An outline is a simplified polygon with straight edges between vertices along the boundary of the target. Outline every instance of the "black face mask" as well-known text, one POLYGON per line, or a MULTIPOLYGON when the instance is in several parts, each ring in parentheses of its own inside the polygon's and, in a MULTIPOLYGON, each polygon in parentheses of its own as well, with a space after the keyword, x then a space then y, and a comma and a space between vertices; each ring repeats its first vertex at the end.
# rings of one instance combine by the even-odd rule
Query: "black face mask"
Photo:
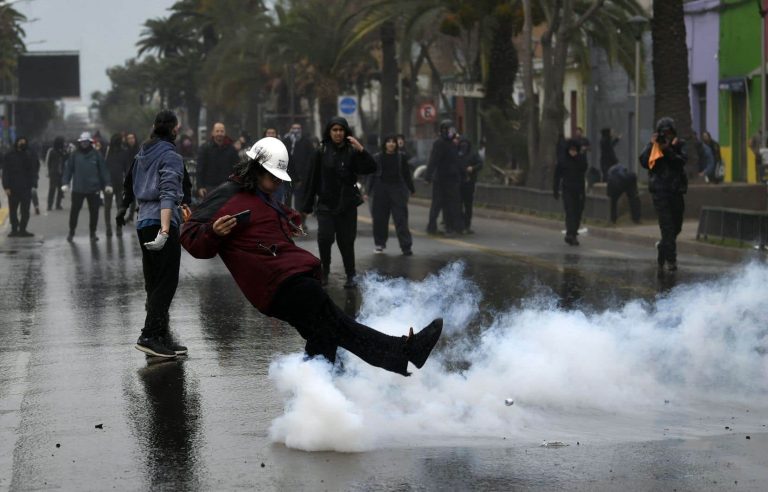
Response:
POLYGON ((19 151, 26 151, 28 147, 27 144, 18 144, 18 146, 17 147, 19 151))

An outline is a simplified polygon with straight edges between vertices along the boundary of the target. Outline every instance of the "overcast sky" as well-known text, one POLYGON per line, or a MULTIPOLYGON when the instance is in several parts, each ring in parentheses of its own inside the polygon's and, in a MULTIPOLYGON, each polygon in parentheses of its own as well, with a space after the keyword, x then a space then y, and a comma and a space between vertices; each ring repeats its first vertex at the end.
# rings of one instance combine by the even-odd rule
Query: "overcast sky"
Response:
POLYGON ((91 93, 97 90, 106 91, 111 87, 105 71, 111 66, 123 64, 127 59, 136 56, 136 46, 144 21, 149 18, 164 17, 168 15, 167 10, 176 0, 21 0, 14 7, 28 18, 28 22, 23 24, 28 51, 45 51, 76 50, 80 52, 81 96, 88 103, 91 93))

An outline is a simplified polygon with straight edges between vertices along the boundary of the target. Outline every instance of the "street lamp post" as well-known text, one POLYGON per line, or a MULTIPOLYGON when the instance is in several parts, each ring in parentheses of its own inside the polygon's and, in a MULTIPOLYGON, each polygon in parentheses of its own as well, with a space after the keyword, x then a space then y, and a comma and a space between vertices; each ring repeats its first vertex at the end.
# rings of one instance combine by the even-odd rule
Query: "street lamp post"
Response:
POLYGON ((641 48, 642 36, 648 20, 642 16, 633 16, 627 21, 632 28, 635 40, 635 75, 634 79, 635 91, 634 127, 634 158, 631 166, 631 170, 636 172, 638 167, 640 152, 640 85, 641 63, 641 48))

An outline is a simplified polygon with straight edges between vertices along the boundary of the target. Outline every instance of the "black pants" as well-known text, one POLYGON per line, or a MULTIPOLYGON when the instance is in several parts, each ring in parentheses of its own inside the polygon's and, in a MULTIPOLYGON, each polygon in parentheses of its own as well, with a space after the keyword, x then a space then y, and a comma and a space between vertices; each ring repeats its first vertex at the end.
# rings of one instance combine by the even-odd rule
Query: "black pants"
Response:
POLYGON ((52 209, 54 205, 54 199, 55 201, 55 206, 57 209, 61 208, 61 204, 63 197, 63 193, 61 190, 61 182, 62 176, 57 174, 50 175, 49 189, 47 199, 47 206, 48 210, 52 209))
POLYGON ((562 196, 565 214, 566 235, 574 237, 578 234, 578 230, 580 226, 585 202, 585 191, 582 189, 573 189, 564 188, 562 192, 562 196))
POLYGON ((665 262, 674 263, 677 261, 676 250, 676 239, 682 228, 684 212, 684 198, 682 194, 668 194, 666 195, 654 195, 653 200, 654 206, 657 212, 661 235, 661 239, 658 246, 658 262, 661 267, 665 262))
POLYGON ((112 227, 111 217, 112 203, 114 202, 117 209, 122 208, 122 200, 123 188, 122 184, 116 187, 113 183, 113 194, 104 193, 104 214, 105 226, 108 233, 111 233, 111 225, 112 227))
POLYGON ((475 188, 475 184, 472 180, 468 182, 462 182, 460 191, 461 193, 461 199, 464 224, 464 229, 468 230, 471 229, 471 224, 473 212, 473 207, 475 188))
POLYGON ((154 241, 161 227, 156 225, 143 228, 137 231, 142 253, 142 262, 146 294, 146 317, 141 336, 152 337, 164 335, 169 330, 169 309, 178 285, 181 251, 178 228, 171 227, 167 241, 162 249, 158 251, 151 251, 145 248, 144 243, 154 241))
POLYGON ((306 341, 305 352, 309 357, 322 356, 332 363, 335 362, 337 347, 341 347, 354 354, 370 365, 407 376, 407 357, 405 353, 405 337, 389 336, 357 322, 342 311, 328 296, 316 278, 302 276, 297 276, 284 281, 277 290, 269 310, 268 315, 282 320, 294 326, 306 341))
POLYGON ((435 181, 433 184, 432 197, 427 228, 428 232, 437 232, 437 219, 441 211, 443 212, 446 225, 446 232, 460 232, 464 229, 461 211, 461 202, 460 183, 451 181, 449 182, 441 182, 435 181))
POLYGON ((636 178, 626 183, 623 189, 616 190, 618 191, 610 196, 610 218, 612 223, 616 223, 618 217, 617 208, 617 204, 622 195, 626 194, 628 199, 630 210, 630 214, 633 222, 638 223, 641 217, 641 204, 638 192, 637 181, 636 178))
POLYGON ((409 189, 402 183, 386 183, 378 181, 375 186, 372 209, 373 223, 373 232, 375 245, 385 247, 388 239, 390 214, 393 219, 399 244, 402 251, 410 251, 412 247, 412 238, 408 224, 408 205, 409 189))
POLYGON ((334 242, 338 242, 338 247, 342 256, 345 272, 348 276, 356 275, 354 245, 357 229, 357 208, 351 208, 339 214, 317 212, 318 229, 317 234, 319 251, 323 272, 327 275, 330 270, 331 256, 331 248, 334 242))
POLYGON ((12 189, 9 198, 9 214, 12 231, 26 231, 30 215, 31 194, 29 190, 20 191, 16 189, 12 189), (20 208, 20 221, 19 218, 19 210, 20 208))
POLYGON ((78 221, 78 217, 84 201, 88 201, 89 219, 89 230, 91 235, 95 235, 98 222, 98 214, 100 203, 100 198, 98 193, 84 193, 72 192, 72 206, 70 211, 69 224, 70 233, 74 234, 78 221))

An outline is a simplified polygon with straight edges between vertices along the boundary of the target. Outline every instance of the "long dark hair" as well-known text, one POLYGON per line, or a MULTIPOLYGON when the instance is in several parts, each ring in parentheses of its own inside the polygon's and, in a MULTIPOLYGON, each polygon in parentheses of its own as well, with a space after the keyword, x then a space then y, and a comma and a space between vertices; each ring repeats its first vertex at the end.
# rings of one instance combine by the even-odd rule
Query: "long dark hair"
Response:
POLYGON ((239 162, 233 169, 233 174, 235 178, 242 186, 245 191, 254 192, 258 189, 258 183, 261 177, 270 171, 266 170, 262 165, 258 155, 256 159, 251 159, 247 157, 239 162))
POLYGON ((172 143, 175 141, 176 136, 173 132, 178 124, 178 119, 174 112, 168 109, 162 109, 155 117, 152 132, 149 139, 159 139, 168 141, 172 143))

